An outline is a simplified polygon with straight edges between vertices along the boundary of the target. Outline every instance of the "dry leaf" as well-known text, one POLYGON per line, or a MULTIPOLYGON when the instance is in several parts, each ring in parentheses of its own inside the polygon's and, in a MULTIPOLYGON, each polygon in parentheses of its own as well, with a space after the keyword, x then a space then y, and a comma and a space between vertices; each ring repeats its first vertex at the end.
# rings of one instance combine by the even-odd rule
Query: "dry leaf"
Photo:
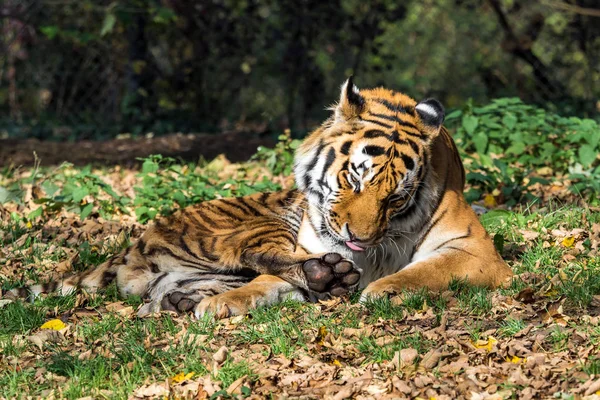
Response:
POLYGON ((487 340, 478 340, 475 342, 471 342, 475 348, 480 349, 484 349, 488 352, 491 352, 496 344, 498 343, 498 340, 491 336, 489 336, 487 340))
POLYGON ((571 236, 567 236, 569 237, 565 237, 561 242, 562 245, 567 248, 570 248, 574 246, 575 238, 571 236))
POLYGON ((222 346, 212 357, 214 361, 216 361, 219 365, 223 363, 227 358, 228 354, 228 350, 226 346, 222 346))
POLYGON ((51 329, 45 329, 38 332, 33 335, 27 337, 27 339, 35 345, 41 350, 43 348, 43 344, 47 342, 52 343, 59 343, 63 341, 64 337, 62 333, 58 331, 51 329))
POLYGON ((194 372, 190 372, 186 374, 185 374, 182 372, 179 373, 171 378, 171 381, 174 383, 178 384, 187 380, 191 379, 195 374, 194 372))
POLYGON ((66 325, 62 320, 58 319, 53 319, 46 322, 42 325, 41 324, 40 329, 49 329, 59 331, 67 327, 66 326, 66 325))

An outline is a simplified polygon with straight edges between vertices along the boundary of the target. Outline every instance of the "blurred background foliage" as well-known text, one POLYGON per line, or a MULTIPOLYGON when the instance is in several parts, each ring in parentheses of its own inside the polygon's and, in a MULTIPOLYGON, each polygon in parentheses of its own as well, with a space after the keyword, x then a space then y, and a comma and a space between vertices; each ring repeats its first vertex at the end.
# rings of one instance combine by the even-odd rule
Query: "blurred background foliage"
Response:
POLYGON ((68 140, 111 137, 120 133, 213 132, 236 130, 279 132, 288 126, 299 137, 327 115, 324 107, 336 100, 339 84, 352 73, 360 87, 383 85, 403 91, 417 98, 435 96, 450 108, 464 108, 470 98, 479 104, 501 97, 517 97, 561 114, 597 118, 600 87, 600 8, 596 0, 332 0, 202 0, 4 0, 0 6, 0 135, 4 137, 32 137, 68 140))

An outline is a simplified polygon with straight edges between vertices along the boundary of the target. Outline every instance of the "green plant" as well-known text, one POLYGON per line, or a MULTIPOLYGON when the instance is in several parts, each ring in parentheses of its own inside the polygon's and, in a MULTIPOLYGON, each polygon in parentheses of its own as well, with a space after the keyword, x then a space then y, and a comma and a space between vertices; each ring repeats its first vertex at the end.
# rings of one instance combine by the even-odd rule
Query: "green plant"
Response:
POLYGON ((462 110, 456 110, 447 116, 448 126, 456 129, 455 137, 468 170, 467 181, 472 187, 466 197, 472 201, 480 198, 484 194, 499 190, 505 202, 510 206, 519 202, 535 200, 529 190, 530 186, 536 183, 547 183, 543 176, 548 175, 569 177, 574 183, 572 191, 589 195, 594 200, 599 189, 600 165, 597 155, 600 151, 600 127, 595 120, 560 116, 535 106, 525 104, 517 98, 499 98, 484 106, 478 107, 469 102, 462 110))
POLYGON ((295 149, 300 145, 301 141, 297 139, 292 139, 289 129, 285 131, 286 132, 278 137, 278 142, 274 148, 268 148, 263 146, 259 146, 256 154, 252 156, 251 160, 262 162, 276 175, 282 174, 285 175, 289 175, 292 173, 294 154, 295 149))
POLYGON ((143 159, 142 169, 139 175, 142 184, 135 187, 136 198, 133 203, 137 219, 143 223, 155 218, 157 214, 166 215, 172 213, 175 209, 185 207, 191 204, 222 197, 243 196, 262 191, 272 191, 280 189, 279 185, 272 182, 265 176, 261 182, 253 183, 231 179, 223 180, 205 173, 196 173, 196 164, 177 164, 174 159, 157 155, 143 159))
POLYGON ((96 174, 91 172, 91 165, 74 171, 70 163, 63 163, 58 169, 41 174, 39 181, 32 177, 33 184, 39 186, 45 195, 33 201, 41 206, 31 212, 27 217, 31 219, 39 217, 44 213, 52 214, 64 208, 77 213, 83 221, 95 208, 102 217, 108 218, 116 213, 127 213, 126 206, 130 203, 130 199, 117 193, 96 174))

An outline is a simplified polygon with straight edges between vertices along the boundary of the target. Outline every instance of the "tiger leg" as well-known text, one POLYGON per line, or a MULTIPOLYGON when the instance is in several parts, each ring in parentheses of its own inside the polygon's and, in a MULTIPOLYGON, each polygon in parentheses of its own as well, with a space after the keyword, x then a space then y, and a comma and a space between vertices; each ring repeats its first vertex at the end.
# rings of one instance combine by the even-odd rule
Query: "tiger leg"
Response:
POLYGON ((453 279, 465 279, 471 284, 484 287, 495 288, 512 275, 511 271, 501 259, 494 257, 479 257, 475 254, 462 249, 447 249, 428 258, 418 261, 409 264, 397 273, 383 277, 369 284, 361 295, 361 301, 384 296, 401 292, 404 289, 416 289, 424 287, 434 291, 445 290, 453 279))
POLYGON ((345 259, 337 253, 315 254, 310 254, 298 249, 293 253, 286 251, 275 244, 271 246, 263 244, 260 248, 249 248, 244 251, 242 262, 246 265, 250 266, 262 275, 271 275, 276 276, 292 284, 313 294, 318 298, 325 298, 331 296, 340 296, 352 291, 358 287, 362 271, 350 261, 345 259))
POLYGON ((246 314, 249 310, 262 306, 268 306, 276 304, 285 300, 290 299, 302 301, 306 300, 304 293, 296 286, 278 277, 271 275, 261 275, 246 285, 239 288, 230 290, 220 294, 204 298, 197 306, 194 313, 198 319, 208 313, 213 314, 218 318, 224 318, 232 316, 246 314))
POLYGON ((254 278, 241 275, 222 274, 215 272, 170 271, 159 273, 148 285, 143 297, 145 302, 138 312, 138 316, 142 317, 162 310, 180 313, 185 313, 193 310, 203 299, 240 288, 249 283, 254 278))

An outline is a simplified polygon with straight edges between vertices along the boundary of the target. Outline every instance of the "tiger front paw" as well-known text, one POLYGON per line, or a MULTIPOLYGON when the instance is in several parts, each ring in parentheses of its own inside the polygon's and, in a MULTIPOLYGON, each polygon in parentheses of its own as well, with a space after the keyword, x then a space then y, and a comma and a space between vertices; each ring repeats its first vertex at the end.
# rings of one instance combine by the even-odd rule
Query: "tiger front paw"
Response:
POLYGON ((369 300, 373 300, 384 297, 388 297, 395 294, 402 292, 402 286, 390 279, 385 277, 369 284, 363 291, 360 298, 359 302, 362 303, 368 302, 369 300))
POLYGON ((205 314, 211 314, 217 319, 221 319, 239 315, 244 315, 251 309, 256 308, 257 304, 256 297, 252 292, 245 295, 237 292, 231 291, 204 298, 196 307, 194 311, 194 314, 197 319, 201 319, 205 314))
POLYGON ((350 261, 345 259, 340 255, 336 253, 328 253, 319 258, 314 258, 304 262, 302 267, 306 277, 308 287, 310 290, 320 294, 328 294, 332 296, 341 296, 354 290, 358 285, 362 272, 350 261))

